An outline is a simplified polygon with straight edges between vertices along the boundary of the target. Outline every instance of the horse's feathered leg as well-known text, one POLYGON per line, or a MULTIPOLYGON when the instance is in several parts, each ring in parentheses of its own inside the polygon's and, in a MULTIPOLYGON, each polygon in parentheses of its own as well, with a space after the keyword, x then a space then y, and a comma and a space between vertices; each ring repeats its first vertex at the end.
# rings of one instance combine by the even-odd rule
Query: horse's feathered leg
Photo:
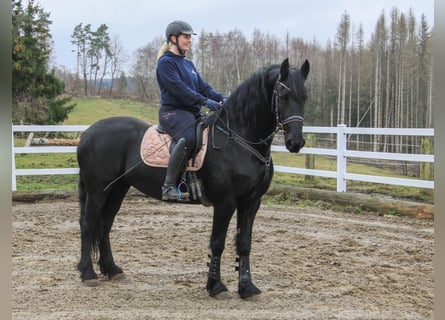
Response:
POLYGON ((103 231, 102 231, 99 245, 100 255, 99 264, 101 273, 110 279, 115 278, 123 273, 122 269, 116 265, 113 258, 109 236, 115 217, 120 208, 124 198, 130 186, 125 183, 121 182, 114 185, 113 188, 109 194, 105 205, 102 211, 101 219, 103 220, 103 231))
POLYGON ((224 250, 227 231, 230 221, 235 209, 235 206, 230 206, 220 203, 214 207, 213 224, 210 242, 210 246, 211 252, 210 261, 208 264, 209 270, 207 283, 206 287, 207 291, 211 297, 215 297, 228 290, 221 280, 220 267, 221 257, 224 250))
POLYGON ((91 283, 91 285, 95 285, 94 280, 98 280, 98 277, 94 270, 92 260, 92 254, 96 252, 98 243, 100 238, 100 234, 102 229, 100 216, 102 208, 106 199, 104 195, 92 195, 84 190, 80 192, 82 193, 84 198, 83 202, 81 198, 81 215, 79 221, 81 232, 81 258, 77 268, 81 274, 81 279, 87 283, 91 283))
POLYGON ((253 224, 257 211, 260 205, 260 198, 247 204, 239 205, 237 209, 237 231, 236 244, 238 257, 237 261, 239 264, 236 269, 239 273, 238 292, 241 298, 248 298, 261 293, 261 290, 256 287, 251 280, 250 263, 250 256, 253 224))

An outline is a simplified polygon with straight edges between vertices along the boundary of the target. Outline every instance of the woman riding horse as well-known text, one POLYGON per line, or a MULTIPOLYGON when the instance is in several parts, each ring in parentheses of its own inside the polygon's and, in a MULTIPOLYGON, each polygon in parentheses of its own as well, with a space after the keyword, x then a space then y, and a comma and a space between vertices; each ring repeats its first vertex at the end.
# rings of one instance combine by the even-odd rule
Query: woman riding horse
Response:
POLYGON ((176 184, 178 177, 186 164, 191 150, 195 148, 196 136, 195 124, 201 113, 201 106, 204 105, 214 111, 218 110, 220 106, 226 99, 223 95, 215 90, 201 78, 192 61, 185 58, 186 52, 191 48, 191 36, 196 35, 188 23, 178 20, 170 23, 166 29, 166 42, 159 50, 156 74, 161 93, 161 107, 159 111, 159 124, 173 139, 173 146, 164 183, 162 187, 162 200, 185 202, 189 201, 187 193, 179 192, 176 184))
MULTIPOLYGON (((236 211, 236 249, 238 268, 238 293, 240 297, 247 298, 260 294, 261 290, 255 286, 251 278, 250 259, 253 225, 262 197, 269 187, 273 176, 273 164, 271 154, 271 146, 274 135, 279 131, 284 132, 284 143, 289 152, 298 153, 305 144, 303 133, 304 108, 307 97, 305 82, 309 72, 309 62, 305 61, 300 68, 290 66, 286 58, 281 64, 271 65, 255 73, 236 87, 223 106, 207 118, 209 132, 206 157, 202 167, 196 174, 202 182, 206 196, 213 208, 213 219, 209 246, 210 250, 206 289, 211 297, 223 297, 228 290, 221 278, 221 264, 228 228, 232 217, 236 211)), ((98 276, 94 269, 93 258, 97 253, 100 272, 109 279, 117 279, 123 276, 123 271, 114 261, 110 239, 110 232, 115 218, 130 187, 134 187, 148 196, 158 199, 162 198, 162 188, 167 169, 144 164, 141 154, 141 143, 146 132, 152 125, 134 117, 113 117, 100 120, 93 124, 83 133, 77 148, 77 158, 79 166, 79 182, 81 255, 78 267, 82 281, 89 285, 98 285, 98 276)), ((173 114, 183 109, 172 109, 173 114)))

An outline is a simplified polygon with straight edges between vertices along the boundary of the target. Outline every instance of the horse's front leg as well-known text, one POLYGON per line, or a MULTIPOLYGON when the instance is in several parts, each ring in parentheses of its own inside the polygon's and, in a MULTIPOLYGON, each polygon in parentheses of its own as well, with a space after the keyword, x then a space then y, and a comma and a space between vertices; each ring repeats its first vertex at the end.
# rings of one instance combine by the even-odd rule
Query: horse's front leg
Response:
POLYGON ((253 225, 256 214, 260 204, 260 199, 257 200, 246 205, 242 205, 237 208, 237 233, 236 242, 238 258, 237 259, 238 265, 236 268, 239 274, 238 291, 240 297, 244 299, 260 294, 261 290, 254 285, 251 278, 250 263, 250 258, 252 234, 253 225))
POLYGON ((211 297, 226 298, 220 294, 228 291, 227 287, 224 284, 221 279, 220 267, 221 263, 221 258, 224 250, 227 231, 231 218, 233 215, 235 208, 231 209, 227 209, 227 206, 215 205, 214 209, 212 231, 210 241, 210 245, 211 255, 209 256, 210 260, 208 264, 209 270, 206 288, 208 293, 211 297))

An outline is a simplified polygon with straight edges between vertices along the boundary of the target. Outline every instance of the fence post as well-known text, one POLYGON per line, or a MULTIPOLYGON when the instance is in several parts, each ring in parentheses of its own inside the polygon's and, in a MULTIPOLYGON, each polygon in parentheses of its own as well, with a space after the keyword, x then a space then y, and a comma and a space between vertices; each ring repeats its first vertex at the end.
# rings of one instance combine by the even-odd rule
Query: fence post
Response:
POLYGON ((12 191, 16 191, 16 172, 15 168, 16 166, 15 159, 14 134, 13 123, 11 128, 12 132, 12 143, 11 148, 12 152, 12 156, 11 160, 12 164, 12 191))
MULTIPOLYGON (((420 179, 423 180, 433 180, 434 178, 434 166, 432 163, 422 162, 420 164, 420 179)), ((433 141, 431 138, 427 137, 423 137, 421 140, 421 154, 434 154, 434 150, 433 141)), ((422 195, 422 193, 433 194, 434 190, 435 189, 424 190, 426 189, 420 189, 419 191, 422 195)))
MULTIPOLYGON (((311 154, 306 154, 305 157, 305 168, 308 169, 315 169, 315 155, 311 154)), ((316 138, 315 134, 307 134, 306 137, 306 142, 305 146, 313 148, 315 145, 316 138)), ((314 176, 312 175, 305 175, 304 180, 307 181, 312 181, 314 180, 314 176)))
MULTIPOLYGON (((420 168, 420 179, 423 180, 432 180, 433 178, 433 167, 432 163, 422 162, 420 168)), ((434 154, 433 142, 431 138, 426 137, 421 139, 421 154, 434 154)))
POLYGON ((337 192, 346 192, 346 181, 344 176, 346 172, 346 160, 345 153, 347 142, 345 131, 346 125, 340 123, 337 127, 337 192))

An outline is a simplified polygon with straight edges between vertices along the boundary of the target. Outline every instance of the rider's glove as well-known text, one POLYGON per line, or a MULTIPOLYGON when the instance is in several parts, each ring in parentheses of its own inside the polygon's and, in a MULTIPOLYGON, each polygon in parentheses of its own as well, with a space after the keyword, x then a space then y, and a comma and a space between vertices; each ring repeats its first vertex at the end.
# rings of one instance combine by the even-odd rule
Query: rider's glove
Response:
POLYGON ((207 99, 203 102, 205 103, 205 107, 206 105, 210 110, 215 111, 219 109, 221 105, 217 102, 211 99, 207 99))

